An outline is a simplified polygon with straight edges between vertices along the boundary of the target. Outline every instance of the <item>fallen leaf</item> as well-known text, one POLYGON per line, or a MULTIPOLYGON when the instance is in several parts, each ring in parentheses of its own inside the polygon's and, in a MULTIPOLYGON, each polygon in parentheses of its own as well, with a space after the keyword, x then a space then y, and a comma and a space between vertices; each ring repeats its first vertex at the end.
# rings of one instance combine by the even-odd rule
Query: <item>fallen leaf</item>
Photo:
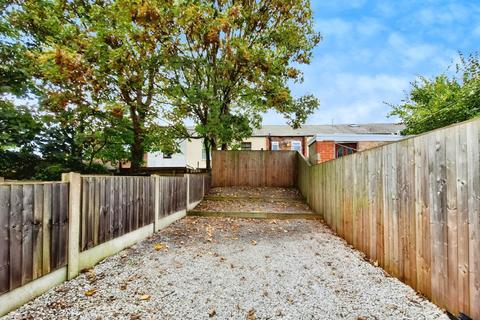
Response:
POLYGON ((84 292, 85 296, 92 296, 98 291, 95 289, 91 289, 84 292))
POLYGON ((161 243, 158 243, 154 245, 154 249, 157 251, 159 251, 165 248, 166 247, 165 244, 161 243))
POLYGON ((149 295, 141 295, 139 299, 142 300, 150 300, 151 296, 149 295))
POLYGON ((251 241, 252 245, 256 245, 258 243, 254 240, 251 241))
POLYGON ((250 309, 247 314, 247 315, 246 319, 249 320, 256 320, 255 310, 254 309, 250 309))
POLYGON ((216 310, 212 308, 208 313, 209 317, 212 317, 216 315, 216 310))

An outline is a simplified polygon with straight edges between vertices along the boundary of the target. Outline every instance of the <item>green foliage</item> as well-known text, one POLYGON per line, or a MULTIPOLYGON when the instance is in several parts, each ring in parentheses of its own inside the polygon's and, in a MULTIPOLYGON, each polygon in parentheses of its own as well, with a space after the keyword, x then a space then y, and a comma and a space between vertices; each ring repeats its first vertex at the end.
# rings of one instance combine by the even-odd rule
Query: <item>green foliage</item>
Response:
POLYGON ((318 106, 318 102, 312 95, 295 100, 288 89, 288 82, 302 82, 299 65, 309 63, 312 49, 321 39, 315 31, 309 0, 234 1, 230 0, 199 1, 187 0, 105 0, 101 1, 23 0, 16 2, 0 2, 0 81, 3 126, 2 145, 9 148, 30 143, 31 150, 42 156, 36 170, 42 179, 56 177, 64 170, 95 171, 95 160, 116 164, 120 160, 131 160, 134 171, 142 165, 144 152, 155 151, 173 152, 178 150, 177 140, 185 138, 203 138, 207 147, 228 146, 249 137, 253 128, 260 125, 264 113, 272 109, 282 113, 293 127, 299 127, 318 106), (40 103, 29 119, 27 110, 16 106, 13 100, 6 100, 7 95, 21 97, 34 96, 40 103), (188 132, 184 124, 185 119, 193 119, 196 124, 196 133, 188 132))
MULTIPOLYGON (((171 1, 154 0, 142 2, 130 0, 95 1, 25 0, 18 6, 12 6, 9 21, 32 44, 29 48, 29 56, 35 63, 31 71, 40 89, 43 110, 51 114, 57 130, 74 144, 70 156, 84 162, 84 155, 99 156, 112 160, 119 156, 125 156, 126 146, 130 152, 127 157, 135 170, 142 164, 144 152, 150 151, 159 146, 162 135, 151 137, 159 131, 155 119, 161 114, 162 106, 156 102, 161 94, 161 89, 158 85, 162 78, 161 70, 165 55, 169 54, 171 36, 176 28, 173 22, 174 13, 171 1)), ((162 141, 171 146, 171 141, 162 141)))
POLYGON ((455 66, 455 75, 450 77, 445 74, 441 74, 433 79, 422 77, 412 83, 412 88, 407 97, 402 104, 394 106, 391 115, 399 116, 402 121, 406 126, 403 134, 418 134, 480 116, 480 64, 478 55, 471 55, 467 57, 460 55, 460 63, 455 66))
POLYGON ((303 80, 298 65, 310 63, 311 52, 320 40, 320 36, 314 30, 311 7, 309 0, 236 1, 230 0, 204 1, 182 1, 179 12, 178 23, 182 36, 173 42, 168 65, 170 69, 165 82, 168 87, 166 92, 175 115, 180 114, 192 119, 197 124, 196 129, 199 134, 206 139, 213 148, 220 145, 224 148, 249 136, 253 127, 260 126, 262 114, 272 109, 284 114, 293 126, 298 127, 318 106, 318 102, 314 97, 310 96, 296 100, 292 98, 288 85, 289 81, 299 82, 303 80))
POLYGON ((25 107, 15 107, 12 102, 4 100, 5 101, 0 100, 0 150, 14 149, 26 151, 31 150, 35 147, 31 144, 35 139, 40 131, 40 125, 37 120, 32 114, 30 110, 25 107))

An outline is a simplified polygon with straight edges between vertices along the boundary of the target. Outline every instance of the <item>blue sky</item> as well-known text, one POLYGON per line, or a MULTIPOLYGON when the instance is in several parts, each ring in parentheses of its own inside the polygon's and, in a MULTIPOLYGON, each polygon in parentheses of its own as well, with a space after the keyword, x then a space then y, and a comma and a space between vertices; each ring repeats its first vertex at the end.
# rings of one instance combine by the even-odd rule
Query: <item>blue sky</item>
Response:
MULTIPOLYGON (((314 57, 311 65, 303 67, 305 78, 304 84, 294 84, 290 87, 296 97, 310 92, 320 99, 321 105, 317 112, 308 119, 308 124, 344 123, 393 122, 396 118, 386 118, 391 108, 383 102, 398 103, 405 97, 405 91, 409 89, 411 83, 418 75, 433 76, 443 72, 458 59, 458 51, 468 54, 479 50, 480 38, 480 1, 438 1, 432 0, 402 1, 390 1, 342 0, 330 1, 312 0, 316 29, 323 35, 323 40, 314 51, 314 57)), ((283 116, 270 112, 264 116, 264 124, 284 124, 283 116)))

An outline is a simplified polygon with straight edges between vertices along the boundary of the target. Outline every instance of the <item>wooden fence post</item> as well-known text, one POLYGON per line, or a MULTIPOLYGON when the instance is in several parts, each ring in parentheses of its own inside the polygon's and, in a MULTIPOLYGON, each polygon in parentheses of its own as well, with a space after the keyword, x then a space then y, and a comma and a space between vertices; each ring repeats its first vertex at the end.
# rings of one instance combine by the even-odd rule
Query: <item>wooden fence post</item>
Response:
POLYGON ((190 201, 190 197, 189 193, 190 187, 190 174, 186 174, 186 209, 188 212, 190 201))
POLYGON ((160 217, 160 196, 161 198, 160 189, 160 176, 156 175, 151 176, 154 178, 155 186, 154 190, 155 194, 154 219, 154 232, 157 232, 160 228, 158 221, 159 221, 160 217))
POLYGON ((80 226, 81 204, 81 175, 78 173, 71 172, 62 174, 62 182, 69 182, 69 189, 68 232, 68 248, 67 271, 67 277, 69 280, 75 278, 79 273, 79 258, 80 250, 79 246, 80 236, 80 226))

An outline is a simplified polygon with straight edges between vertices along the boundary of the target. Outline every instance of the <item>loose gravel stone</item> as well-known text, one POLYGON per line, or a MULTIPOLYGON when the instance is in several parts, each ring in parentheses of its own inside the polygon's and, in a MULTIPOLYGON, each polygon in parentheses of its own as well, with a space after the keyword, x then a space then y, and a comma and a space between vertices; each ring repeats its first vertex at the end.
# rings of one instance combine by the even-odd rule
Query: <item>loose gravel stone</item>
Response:
POLYGON ((449 319, 440 309, 415 293, 412 289, 365 260, 363 255, 350 247, 319 221, 292 220, 284 221, 189 217, 181 220, 144 241, 105 260, 80 276, 53 289, 3 318, 6 319, 293 319, 449 319))

